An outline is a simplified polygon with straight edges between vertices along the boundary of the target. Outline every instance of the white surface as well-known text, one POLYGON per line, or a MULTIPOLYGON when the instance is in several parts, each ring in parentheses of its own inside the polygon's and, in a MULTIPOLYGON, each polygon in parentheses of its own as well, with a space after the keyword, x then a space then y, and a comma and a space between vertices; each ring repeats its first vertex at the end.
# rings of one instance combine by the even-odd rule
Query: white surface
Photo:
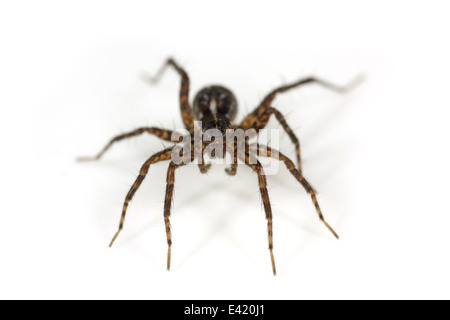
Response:
MULTIPOLYGON (((449 175, 448 126, 449 112, 448 77, 450 73, 448 34, 450 26, 444 2, 418 2, 297 1, 295 5, 282 2, 213 2, 80 1, 72 5, 56 1, 25 2, 0 5, 0 89, 2 151, 1 166, 0 298, 294 299, 337 298, 448 298, 450 258, 448 252, 450 215, 447 198, 449 175), (107 246, 117 228, 123 200, 143 161, 163 146, 156 138, 145 136, 116 145, 99 163, 75 163, 76 156, 96 154, 112 136, 148 124, 177 129, 181 124, 177 101, 179 78, 170 71, 159 85, 151 88, 140 80, 141 71, 155 72, 168 54, 173 56, 188 70, 192 80, 192 95, 205 84, 219 83, 230 87, 240 100, 239 120, 273 87, 311 73, 341 84, 362 72, 368 80, 348 96, 340 96, 313 86, 284 95, 275 102, 302 140, 305 176, 319 192, 319 200, 325 215, 341 236, 337 242, 319 221, 308 196, 285 169, 268 180, 274 215, 274 251, 279 275, 272 277, 267 241, 266 224, 254 173, 241 166, 236 177, 227 177, 219 165, 205 177, 194 166, 177 171, 172 223, 173 238, 172 271, 165 271, 167 249, 163 219, 166 164, 155 165, 130 205, 124 231, 112 249, 107 246)), ((293 149, 286 134, 282 134, 282 150, 293 157, 293 149)), ((271 129, 279 127, 275 121, 270 122, 271 129)))

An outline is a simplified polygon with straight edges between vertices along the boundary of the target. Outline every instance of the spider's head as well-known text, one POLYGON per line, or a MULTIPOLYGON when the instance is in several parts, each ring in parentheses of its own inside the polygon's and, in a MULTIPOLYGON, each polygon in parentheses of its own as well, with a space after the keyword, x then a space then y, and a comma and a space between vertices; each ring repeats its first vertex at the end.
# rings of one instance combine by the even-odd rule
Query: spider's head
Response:
POLYGON ((236 115, 237 111, 237 100, 231 91, 221 86, 214 85, 204 88, 198 92, 194 99, 193 109, 196 118, 202 120, 203 130, 213 129, 217 129, 224 133, 226 129, 230 126, 236 115))

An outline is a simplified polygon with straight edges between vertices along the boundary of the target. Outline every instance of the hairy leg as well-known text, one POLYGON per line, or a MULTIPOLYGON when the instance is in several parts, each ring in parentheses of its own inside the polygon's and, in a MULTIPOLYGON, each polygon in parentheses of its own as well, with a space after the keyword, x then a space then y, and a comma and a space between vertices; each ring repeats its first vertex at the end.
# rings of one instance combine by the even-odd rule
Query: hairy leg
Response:
POLYGON ((180 167, 185 165, 189 160, 193 162, 195 153, 191 150, 191 154, 184 154, 182 162, 178 164, 173 162, 170 162, 167 173, 166 186, 166 190, 164 206, 164 217, 166 232, 168 247, 167 266, 167 270, 170 270, 171 260, 171 251, 172 241, 170 225, 170 217, 173 195, 175 179, 175 170, 180 167))
POLYGON ((206 174, 208 172, 212 165, 210 164, 205 164, 204 155, 206 144, 204 143, 200 143, 202 144, 194 147, 200 148, 199 149, 197 152, 198 155, 199 153, 198 165, 199 169, 202 174, 206 174))
POLYGON ((190 81, 188 75, 185 70, 176 63, 174 59, 169 58, 156 75, 155 77, 147 79, 152 83, 157 83, 161 77, 169 66, 174 68, 176 72, 180 75, 181 79, 181 85, 179 94, 180 106, 182 118, 186 128, 190 131, 194 126, 194 117, 192 108, 189 102, 189 85, 190 81))
POLYGON ((332 90, 339 93, 345 93, 349 91, 362 81, 362 77, 360 76, 355 78, 351 83, 345 86, 339 86, 318 78, 312 77, 308 77, 287 85, 281 86, 277 88, 272 91, 264 98, 259 106, 242 121, 240 127, 245 128, 252 128, 254 123, 267 112, 276 96, 281 93, 294 89, 303 85, 314 83, 318 84, 325 88, 332 90))
MULTIPOLYGON (((296 154, 297 160, 297 167, 300 172, 302 172, 302 168, 300 148, 300 144, 299 140, 293 131, 287 123, 285 118, 281 112, 275 108, 270 107, 259 117, 254 117, 251 128, 259 132, 258 131, 266 127, 267 123, 268 123, 271 116, 274 115, 290 138, 295 147, 296 154)), ((244 128, 244 130, 248 130, 249 128, 244 128)))
POLYGON ((168 246, 167 265, 167 270, 170 270, 171 256, 171 250, 172 242, 170 224, 170 213, 172 202, 173 194, 175 179, 175 170, 183 164, 178 165, 172 162, 171 162, 168 169, 167 176, 167 180, 165 200, 164 207, 164 217, 166 232, 168 246))
POLYGON ((117 238, 123 228, 124 223, 127 209, 130 201, 131 201, 135 193, 145 178, 148 172, 150 165, 162 161, 171 160, 171 149, 173 148, 169 148, 157 153, 152 156, 144 163, 136 180, 129 191, 125 199, 124 203, 118 231, 117 231, 110 244, 110 248, 117 238))
POLYGON ((272 212, 268 192, 266 179, 263 168, 261 164, 258 160, 252 158, 247 153, 244 160, 246 164, 253 169, 253 171, 257 173, 260 192, 263 203, 267 221, 268 225, 268 234, 269 248, 272 266, 273 274, 276 275, 276 269, 274 257, 273 252, 273 237, 272 212))
POLYGON ((99 160, 110 147, 115 143, 119 141, 139 135, 145 133, 151 134, 156 136, 162 139, 167 141, 171 141, 173 131, 154 127, 147 127, 143 128, 139 128, 133 131, 123 134, 117 136, 110 140, 110 141, 96 156, 92 157, 83 157, 76 159, 79 161, 92 161, 99 160))
POLYGON ((251 144, 250 147, 251 152, 260 156, 269 157, 277 159, 284 162, 286 167, 295 178, 301 183, 304 188, 310 195, 316 209, 319 218, 334 236, 339 239, 338 235, 330 225, 325 220, 317 200, 316 194, 313 188, 309 183, 295 167, 295 166, 291 160, 280 152, 267 146, 258 144, 251 144))
POLYGON ((225 169, 225 171, 228 175, 232 176, 236 175, 237 172, 238 162, 237 146, 235 144, 234 150, 231 150, 233 151, 228 153, 230 153, 232 157, 232 161, 233 161, 230 167, 225 169))

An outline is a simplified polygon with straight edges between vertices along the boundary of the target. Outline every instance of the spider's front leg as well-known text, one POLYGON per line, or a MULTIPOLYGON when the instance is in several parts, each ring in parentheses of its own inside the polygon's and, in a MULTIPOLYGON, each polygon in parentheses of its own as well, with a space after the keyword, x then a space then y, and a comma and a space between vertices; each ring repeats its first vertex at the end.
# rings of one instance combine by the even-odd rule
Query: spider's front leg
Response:
POLYGON ((276 275, 276 269, 274 257, 273 252, 273 233, 272 212, 268 192, 266 178, 263 167, 259 161, 253 156, 251 156, 247 153, 246 153, 243 160, 245 160, 246 165, 247 165, 253 169, 253 171, 257 173, 260 192, 263 203, 267 221, 268 225, 268 232, 269 248, 272 266, 273 274, 276 275))
POLYGON ((159 71, 154 77, 148 77, 147 80, 153 84, 158 82, 165 71, 169 66, 174 68, 176 72, 180 75, 181 79, 181 85, 179 95, 181 113, 184 124, 186 128, 190 131, 194 128, 194 117, 192 108, 189 102, 189 88, 190 82, 189 77, 186 71, 176 63, 174 59, 169 58, 159 71))
POLYGON ((111 247, 117 238, 123 228, 124 223, 127 210, 129 203, 132 199, 135 193, 145 178, 148 172, 151 165, 158 162, 172 159, 171 158, 172 152, 172 148, 169 148, 155 154, 146 161, 141 168, 140 172, 136 180, 129 191, 124 201, 122 213, 118 230, 111 241, 110 246, 111 247))
POLYGON ((170 270, 171 260, 171 251, 172 241, 170 225, 170 217, 173 195, 175 179, 175 170, 180 167, 183 166, 190 161, 194 161, 194 151, 192 151, 190 155, 183 155, 181 161, 176 163, 172 161, 169 165, 167 175, 167 179, 166 192, 164 206, 164 217, 168 247, 167 264, 167 270, 170 270))
POLYGON ((301 183, 304 188, 310 196, 312 200, 319 218, 323 223, 336 238, 339 239, 338 234, 334 230, 327 222, 324 217, 318 202, 315 191, 309 183, 295 167, 293 163, 290 159, 280 152, 267 146, 255 143, 255 144, 250 145, 250 150, 253 154, 257 154, 261 156, 273 158, 283 162, 292 175, 301 183))

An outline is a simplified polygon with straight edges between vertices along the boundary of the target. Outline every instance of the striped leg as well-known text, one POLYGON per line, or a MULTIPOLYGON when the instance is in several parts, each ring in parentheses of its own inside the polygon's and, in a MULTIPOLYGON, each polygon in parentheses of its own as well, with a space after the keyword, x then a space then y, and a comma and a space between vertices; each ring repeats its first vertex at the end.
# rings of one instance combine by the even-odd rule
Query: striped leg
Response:
POLYGON ((168 169, 166 191, 164 209, 164 217, 168 247, 167 266, 167 270, 170 270, 171 254, 171 247, 172 243, 170 225, 170 212, 172 201, 174 185, 175 178, 174 174, 177 167, 177 165, 171 162, 168 169))
POLYGON ((196 153, 192 149, 190 154, 183 154, 183 158, 180 164, 172 162, 169 165, 167 175, 166 191, 164 207, 164 219, 165 223, 167 240, 168 244, 167 269, 170 270, 171 258, 171 250, 172 242, 170 224, 170 214, 173 196, 174 187, 175 179, 175 170, 180 167, 186 165, 184 164, 189 163, 194 160, 196 153))
POLYGON ((208 172, 212 165, 211 163, 207 164, 205 164, 204 156, 204 152, 206 147, 206 144, 202 142, 201 146, 198 146, 199 150, 201 147, 201 151, 198 151, 198 154, 202 154, 199 157, 198 165, 199 169, 202 174, 206 174, 208 172))
POLYGON ((261 117, 255 118, 251 128, 258 131, 266 126, 270 119, 271 115, 275 115, 276 118, 282 126, 285 131, 289 136, 292 142, 295 146, 297 160, 298 170, 302 173, 301 155, 300 150, 300 144, 299 140, 293 131, 287 123, 284 117, 281 112, 271 106, 261 117))
POLYGON ((99 160, 108 149, 116 142, 139 135, 144 133, 148 133, 156 136, 162 139, 167 141, 171 141, 172 134, 171 130, 162 129, 153 127, 147 127, 143 128, 139 128, 133 131, 117 136, 110 140, 110 141, 96 156, 92 157, 83 157, 76 159, 79 161, 90 161, 99 160))
MULTIPOLYGON (((227 141, 226 150, 226 152, 230 154, 232 158, 232 163, 230 167, 225 169, 225 171, 228 175, 232 176, 236 175, 237 171, 238 163, 238 150, 237 139, 233 139, 232 141, 227 141)), ((244 153, 245 151, 245 147, 241 149, 244 153)), ((243 141, 241 142, 245 144, 245 140, 241 140, 243 141)), ((244 158, 243 154, 240 158, 244 158)))
POLYGON ((321 85, 321 86, 339 93, 346 93, 352 89, 363 80, 361 76, 354 79, 351 83, 346 86, 339 86, 323 80, 318 78, 312 77, 305 78, 293 83, 283 86, 276 88, 265 97, 259 106, 242 121, 240 126, 246 130, 252 127, 255 122, 267 112, 276 96, 279 94, 304 85, 314 83, 321 85))
POLYGON ((283 127, 286 132, 289 136, 292 142, 295 146, 297 161, 297 168, 301 174, 302 170, 301 156, 300 149, 300 144, 299 140, 287 123, 284 117, 278 110, 274 108, 270 108, 268 112, 270 114, 274 114, 277 119, 283 127))
POLYGON ((232 155, 232 161, 233 161, 230 167, 225 169, 225 171, 228 175, 232 176, 236 175, 237 171, 238 163, 238 159, 237 150, 235 149, 232 155))
POLYGON ((200 171, 202 174, 206 174, 209 170, 211 168, 212 164, 206 164, 203 162, 198 164, 200 171))
POLYGON ((325 220, 319 205, 317 199, 315 192, 311 185, 309 183, 295 167, 295 166, 291 160, 280 152, 267 146, 256 144, 252 144, 250 147, 251 152, 257 153, 261 156, 270 157, 277 159, 284 162, 286 167, 290 172, 302 185, 309 194, 314 204, 316 210, 318 214, 319 218, 335 237, 339 239, 338 235, 330 225, 325 220))
POLYGON ((178 74, 180 75, 181 79, 181 85, 179 95, 182 118, 186 128, 190 131, 194 126, 194 117, 192 109, 189 102, 189 85, 190 81, 188 76, 185 70, 181 67, 171 58, 169 58, 156 75, 155 77, 148 79, 151 83, 157 83, 166 70, 169 66, 173 67, 178 74))
POLYGON ((120 233, 123 228, 125 217, 129 202, 131 201, 135 193, 145 178, 148 172, 150 165, 161 161, 170 160, 171 158, 171 149, 173 148, 169 148, 155 154, 146 161, 141 168, 139 175, 126 196, 120 221, 119 228, 112 240, 109 247, 111 247, 120 233))
POLYGON ((184 165, 185 163, 180 164, 176 164, 171 162, 168 169, 167 176, 167 180, 165 200, 164 207, 164 217, 168 247, 167 266, 167 270, 170 270, 171 258, 171 250, 172 242, 170 224, 170 214, 173 196, 174 187, 175 179, 175 170, 180 167, 184 165))
POLYGON ((267 186, 266 178, 264 173, 263 168, 260 162, 254 159, 251 159, 247 153, 245 156, 245 163, 253 169, 257 173, 260 191, 263 203, 267 221, 268 225, 268 232, 269 248, 272 266, 273 274, 276 275, 276 269, 274 257, 273 252, 273 233, 272 216, 272 212, 268 193, 267 186))

